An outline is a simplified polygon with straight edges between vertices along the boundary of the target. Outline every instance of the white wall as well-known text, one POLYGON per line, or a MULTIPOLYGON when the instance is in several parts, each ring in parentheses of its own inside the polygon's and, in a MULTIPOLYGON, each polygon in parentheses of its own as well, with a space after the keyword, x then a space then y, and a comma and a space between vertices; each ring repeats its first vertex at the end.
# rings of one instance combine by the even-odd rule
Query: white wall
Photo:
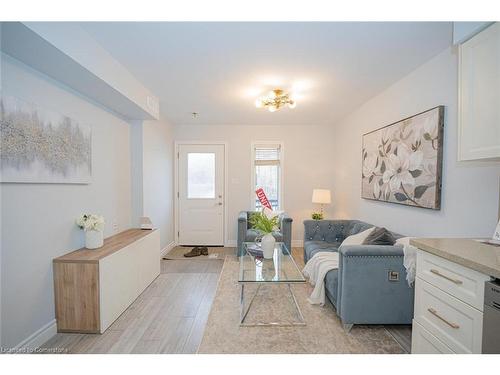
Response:
POLYGON ((161 245, 162 249, 171 244, 174 240, 173 197, 173 166, 174 154, 173 127, 166 121, 144 121, 142 127, 143 155, 142 153, 143 172, 142 170, 143 180, 142 188, 143 192, 143 210, 144 216, 150 217, 154 226, 160 229, 161 245))
POLYGON ((457 163, 457 52, 449 48, 365 104, 334 127, 335 135, 335 161, 333 165, 334 189, 336 193, 335 216, 360 219, 407 235, 418 236, 491 236, 497 223, 500 167, 498 163, 490 162, 457 163), (445 120, 442 204, 441 210, 437 211, 361 199, 361 158, 362 134, 431 108, 438 105, 446 105, 445 120))
POLYGON ((128 123, 94 104, 7 56, 2 55, 2 84, 5 93, 59 112, 92 126, 92 148, 93 152, 92 169, 93 181, 90 185, 50 184, 1 184, 2 248, 2 343, 4 347, 11 347, 18 344, 54 319, 53 283, 52 278, 52 259, 84 245, 83 233, 75 227, 74 219, 83 212, 101 213, 106 218, 105 237, 113 234, 112 223, 116 222, 120 231, 131 226, 130 127, 128 123))
MULTIPOLYGON (((292 239, 300 242, 303 238, 303 220, 309 217, 314 208, 311 202, 313 188, 333 188, 331 175, 333 167, 333 143, 332 132, 328 127, 316 126, 245 126, 241 125, 227 126, 175 126, 175 137, 176 142, 185 141, 223 141, 228 143, 228 194, 226 201, 228 205, 228 240, 233 243, 237 240, 237 216, 240 211, 250 209, 251 199, 254 195, 254 190, 251 184, 251 143, 258 141, 282 141, 284 145, 284 209, 294 219, 292 239)), ((336 201, 336 193, 333 189, 333 200, 336 201)), ((326 213, 328 217, 329 212, 327 207, 326 213)))
POLYGON ((132 121, 130 131, 130 149, 131 171, 131 192, 132 200, 131 204, 132 216, 132 226, 137 227, 140 225, 140 219, 143 215, 143 135, 143 130, 142 125, 143 121, 132 121))
MULTIPOLYGON (((2 184, 0 184, 0 348, 3 347, 2 334, 2 306, 3 296, 2 287, 3 283, 2 262, 2 258, 3 248, 1 239, 3 238, 2 233, 2 184)), ((0 55, 0 96, 2 95, 3 85, 2 79, 3 61, 0 55)), ((0 46, 1 48, 2 32, 2 28, 0 24, 0 46)))

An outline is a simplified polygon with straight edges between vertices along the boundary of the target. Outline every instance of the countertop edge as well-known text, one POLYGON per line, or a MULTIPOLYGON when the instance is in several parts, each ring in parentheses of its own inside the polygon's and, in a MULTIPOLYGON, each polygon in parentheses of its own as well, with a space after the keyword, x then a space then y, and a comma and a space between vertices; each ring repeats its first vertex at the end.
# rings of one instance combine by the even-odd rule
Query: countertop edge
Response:
POLYGON ((112 255, 117 252, 129 246, 133 243, 142 241, 146 237, 150 234, 157 231, 157 228, 149 229, 134 228, 130 228, 123 231, 112 236, 106 237, 103 247, 96 249, 90 249, 82 248, 75 250, 69 252, 60 256, 53 258, 52 263, 69 263, 92 264, 99 264, 101 260, 112 255), (144 233, 144 234, 130 242, 123 245, 108 253, 100 254, 103 250, 106 245, 106 241, 124 234, 131 231, 140 231, 144 233), (81 252, 93 252, 96 251, 97 257, 95 258, 65 258, 69 255, 81 252))
MULTIPOLYGON (((464 258, 460 256, 438 249, 423 242, 419 241, 419 239, 410 239, 410 244, 416 247, 421 250, 425 251, 450 261, 458 264, 464 267, 474 270, 483 274, 491 277, 500 278, 500 271, 495 269, 476 262, 473 260, 464 258)), ((467 240, 474 241, 472 239, 463 239, 467 240)))

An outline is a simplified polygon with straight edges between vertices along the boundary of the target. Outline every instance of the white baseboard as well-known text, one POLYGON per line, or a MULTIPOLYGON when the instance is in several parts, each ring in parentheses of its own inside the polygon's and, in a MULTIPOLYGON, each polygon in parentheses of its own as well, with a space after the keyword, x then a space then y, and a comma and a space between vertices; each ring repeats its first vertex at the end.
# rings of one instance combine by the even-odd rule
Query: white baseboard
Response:
POLYGON ((33 350, 38 348, 50 339, 57 334, 57 327, 56 320, 54 319, 42 327, 20 343, 14 347, 14 351, 22 351, 23 349, 28 350, 33 350))
POLYGON ((174 241, 172 241, 172 242, 168 244, 162 249, 160 253, 160 257, 163 257, 171 250, 176 246, 176 242, 174 241))

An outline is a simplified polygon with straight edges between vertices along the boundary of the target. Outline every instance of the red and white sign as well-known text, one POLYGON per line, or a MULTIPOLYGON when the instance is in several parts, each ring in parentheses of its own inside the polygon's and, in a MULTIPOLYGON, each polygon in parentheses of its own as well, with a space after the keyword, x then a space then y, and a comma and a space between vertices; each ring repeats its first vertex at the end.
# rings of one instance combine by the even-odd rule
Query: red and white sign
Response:
POLYGON ((256 190, 256 194, 262 206, 272 210, 272 207, 265 194, 264 190, 261 188, 260 188, 256 190))

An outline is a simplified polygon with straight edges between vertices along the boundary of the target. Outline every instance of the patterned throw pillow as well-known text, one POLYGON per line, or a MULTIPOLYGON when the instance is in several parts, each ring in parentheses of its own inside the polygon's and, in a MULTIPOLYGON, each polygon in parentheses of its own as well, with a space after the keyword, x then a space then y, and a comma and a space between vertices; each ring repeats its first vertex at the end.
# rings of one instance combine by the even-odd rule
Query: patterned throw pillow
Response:
POLYGON ((364 240, 374 231, 375 227, 372 227, 362 232, 346 237, 340 246, 353 245, 359 245, 363 244, 364 240))
POLYGON ((363 242, 363 245, 394 245, 396 241, 393 235, 385 228, 381 227, 375 228, 363 242))

